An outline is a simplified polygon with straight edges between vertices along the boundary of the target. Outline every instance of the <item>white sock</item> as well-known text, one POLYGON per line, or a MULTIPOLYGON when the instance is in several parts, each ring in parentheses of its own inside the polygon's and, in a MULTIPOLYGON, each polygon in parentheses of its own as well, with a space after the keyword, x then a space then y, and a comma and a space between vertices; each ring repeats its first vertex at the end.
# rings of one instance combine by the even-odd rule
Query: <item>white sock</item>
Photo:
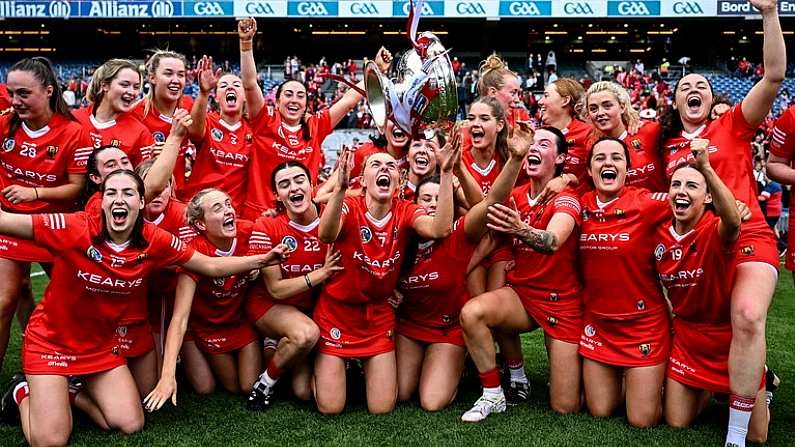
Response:
POLYGON ((729 410, 730 410, 727 434, 725 446, 730 446, 745 447, 745 442, 748 430, 748 427, 755 399, 755 397, 745 397, 732 394, 729 400, 729 410))
POLYGON ((503 395, 503 390, 501 386, 496 386, 498 387, 484 387, 483 390, 483 394, 486 395, 488 394, 493 395, 503 395))
POLYGON ((509 368, 510 377, 510 381, 512 382, 525 383, 529 383, 523 366, 516 368, 509 368))
POLYGON ((273 387, 276 383, 278 379, 274 379, 269 376, 266 369, 266 371, 261 374, 259 378, 259 382, 269 387, 273 387))

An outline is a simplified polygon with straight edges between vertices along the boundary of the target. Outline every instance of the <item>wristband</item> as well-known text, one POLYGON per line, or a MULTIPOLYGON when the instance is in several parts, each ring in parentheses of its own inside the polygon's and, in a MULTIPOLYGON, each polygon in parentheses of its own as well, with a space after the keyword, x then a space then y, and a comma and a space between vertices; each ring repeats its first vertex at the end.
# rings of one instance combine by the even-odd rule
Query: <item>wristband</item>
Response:
POLYGON ((311 288, 312 290, 313 286, 310 279, 308 274, 305 274, 304 277, 306 284, 310 290, 311 288))

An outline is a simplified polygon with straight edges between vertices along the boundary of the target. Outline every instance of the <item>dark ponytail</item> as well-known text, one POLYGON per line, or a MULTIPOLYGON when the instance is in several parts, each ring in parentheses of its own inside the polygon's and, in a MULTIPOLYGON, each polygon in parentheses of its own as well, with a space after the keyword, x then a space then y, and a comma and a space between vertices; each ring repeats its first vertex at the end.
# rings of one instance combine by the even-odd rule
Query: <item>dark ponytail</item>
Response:
MULTIPOLYGON (((72 121, 76 121, 69 108, 63 98, 61 87, 54 69, 50 60, 45 57, 37 56, 20 60, 11 67, 8 72, 19 71, 23 71, 31 73, 44 89, 48 86, 52 86, 52 92, 49 102, 49 107, 52 112, 62 114, 72 121)), ((22 122, 17 113, 12 113, 8 133, 5 137, 8 138, 12 137, 18 129, 22 122)))

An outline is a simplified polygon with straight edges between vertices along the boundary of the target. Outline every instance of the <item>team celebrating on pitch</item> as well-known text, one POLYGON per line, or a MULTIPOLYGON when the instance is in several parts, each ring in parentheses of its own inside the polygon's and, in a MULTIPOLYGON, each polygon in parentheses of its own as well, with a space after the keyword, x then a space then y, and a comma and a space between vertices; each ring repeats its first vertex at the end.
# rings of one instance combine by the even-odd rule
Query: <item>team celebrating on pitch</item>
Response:
MULTIPOLYGON (((267 106, 258 83, 253 46, 258 24, 252 19, 239 20, 240 74, 222 73, 207 56, 198 63, 199 93, 195 100, 183 95, 188 61, 179 52, 159 51, 147 61, 148 95, 139 100, 143 80, 136 64, 124 59, 110 59, 95 71, 88 95, 90 106, 71 112, 64 102, 50 61, 35 56, 15 63, 0 90, 0 278, 0 366, 5 356, 14 313, 31 302, 30 263, 39 262, 50 279, 42 300, 23 321, 22 374, 15 375, 2 400, 2 421, 19 421, 30 445, 66 445, 75 407, 104 429, 131 433, 143 430, 145 414, 177 400, 179 362, 186 384, 200 395, 223 391, 247 396, 248 410, 267 410, 282 377, 297 399, 314 401, 322 414, 340 414, 346 407, 346 369, 353 360, 362 364, 367 410, 380 415, 417 396, 424 411, 439 411, 453 402, 468 361, 477 370, 484 392, 460 419, 474 423, 526 401, 530 392, 519 335, 541 328, 548 357, 550 408, 561 415, 586 410, 595 417, 608 417, 622 408, 630 425, 688 427, 716 394, 728 396, 729 414, 726 447, 767 440, 770 399, 779 379, 766 366, 765 322, 778 277, 779 259, 775 238, 758 204, 749 142, 773 105, 785 75, 786 50, 774 0, 750 0, 762 12, 764 76, 739 103, 712 120, 713 89, 704 75, 688 74, 675 83, 673 106, 657 121, 641 120, 623 86, 602 80, 587 88, 566 77, 549 83, 540 102, 542 124, 532 129, 526 111, 518 108, 519 78, 495 55, 481 63, 478 94, 464 122, 409 131, 389 120, 380 138, 356 148, 342 147, 333 173, 321 183, 322 142, 363 97, 354 87, 330 107, 308 115, 306 86, 292 79, 278 86, 275 108, 267 106), (220 112, 207 112, 211 95, 220 112)), ((780 117, 771 147, 770 176, 795 185, 795 108, 780 117)), ((393 55, 381 48, 374 60, 379 70, 388 71, 393 55)), ((792 249, 786 267, 795 270, 792 249)))

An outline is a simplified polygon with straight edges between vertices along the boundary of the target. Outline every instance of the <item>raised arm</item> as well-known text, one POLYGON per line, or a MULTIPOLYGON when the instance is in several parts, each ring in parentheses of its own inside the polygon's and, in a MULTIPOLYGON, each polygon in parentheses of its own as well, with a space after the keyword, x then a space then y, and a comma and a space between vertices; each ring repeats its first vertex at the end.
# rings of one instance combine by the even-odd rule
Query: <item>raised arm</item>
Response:
POLYGON ((188 129, 193 123, 192 118, 186 109, 177 109, 172 119, 172 126, 169 135, 166 140, 162 150, 153 163, 144 180, 145 192, 145 202, 148 202, 161 193, 167 186, 173 174, 174 167, 179 156, 180 148, 185 136, 187 135, 188 129))
POLYGON ((691 150, 695 159, 695 163, 696 167, 704 176, 712 198, 712 202, 720 219, 718 226, 718 231, 722 240, 726 243, 730 243, 736 241, 740 232, 741 218, 735 203, 735 199, 731 192, 710 165, 708 152, 709 140, 703 139, 695 139, 691 141, 691 150))
POLYGON ((209 97, 211 93, 216 87, 221 74, 220 68, 214 71, 213 61, 212 57, 203 56, 198 65, 199 93, 195 101, 191 111, 192 125, 188 127, 188 135, 191 141, 195 143, 201 142, 205 135, 205 128, 209 97))
POLYGON ((0 208, 0 234, 25 239, 33 239, 33 225, 32 216, 28 214, 16 214, 5 211, 0 208))
POLYGON ((188 324, 191 307, 197 284, 191 277, 183 273, 179 275, 176 290, 174 309, 167 332, 161 376, 155 388, 144 400, 144 407, 150 412, 158 410, 170 399, 173 405, 177 406, 177 392, 176 369, 177 357, 181 348, 188 324))
POLYGON ((259 270, 266 266, 276 263, 286 251, 286 246, 281 243, 266 254, 237 257, 209 257, 198 252, 194 252, 190 259, 181 266, 185 269, 198 274, 212 278, 227 276, 239 273, 248 272, 254 270, 259 270))
POLYGON ((496 180, 485 199, 473 206, 467 214, 465 222, 465 231, 468 238, 472 241, 477 241, 487 232, 487 217, 490 206, 504 202, 508 197, 515 183, 530 148, 533 143, 531 129, 518 124, 508 142, 509 158, 496 180))
POLYGON ((435 216, 421 216, 416 219, 414 223, 414 229, 420 237, 428 239, 435 239, 447 237, 452 233, 454 212, 452 172, 454 167, 461 155, 460 147, 455 148, 448 144, 439 151, 437 158, 440 163, 441 172, 438 204, 435 216))
POLYGON ((744 118, 752 127, 761 124, 771 109, 776 97, 779 88, 785 77, 786 67, 786 52, 785 43, 777 11, 777 0, 750 0, 751 4, 761 11, 764 37, 763 50, 763 59, 764 73, 763 77, 748 93, 741 105, 744 118))
POLYGON ((246 106, 250 117, 256 117, 265 105, 263 94, 257 81, 257 72, 253 52, 253 39, 256 34, 257 28, 256 20, 251 17, 240 20, 238 23, 238 32, 240 43, 240 55, 241 75, 246 97, 246 106))
POLYGON ((321 216, 318 232, 318 236, 320 240, 326 243, 332 243, 336 240, 342 227, 341 219, 343 202, 346 194, 350 174, 352 153, 348 148, 343 147, 338 164, 338 172, 337 181, 333 191, 330 196, 326 207, 321 216))
POLYGON ((299 277, 284 279, 281 273, 281 269, 280 265, 268 266, 262 269, 263 278, 267 289, 272 298, 276 300, 281 300, 289 298, 318 286, 327 280, 335 273, 344 269, 339 264, 342 255, 339 252, 329 248, 326 253, 324 266, 299 277))
MULTIPOLYGON (((480 186, 471 174, 465 165, 462 157, 458 158, 454 171, 460 185, 469 208, 482 201, 484 197, 480 186)), ((459 125, 453 128, 453 135, 451 143, 452 147, 457 148, 460 152, 461 140, 461 135, 462 129, 459 125)))

